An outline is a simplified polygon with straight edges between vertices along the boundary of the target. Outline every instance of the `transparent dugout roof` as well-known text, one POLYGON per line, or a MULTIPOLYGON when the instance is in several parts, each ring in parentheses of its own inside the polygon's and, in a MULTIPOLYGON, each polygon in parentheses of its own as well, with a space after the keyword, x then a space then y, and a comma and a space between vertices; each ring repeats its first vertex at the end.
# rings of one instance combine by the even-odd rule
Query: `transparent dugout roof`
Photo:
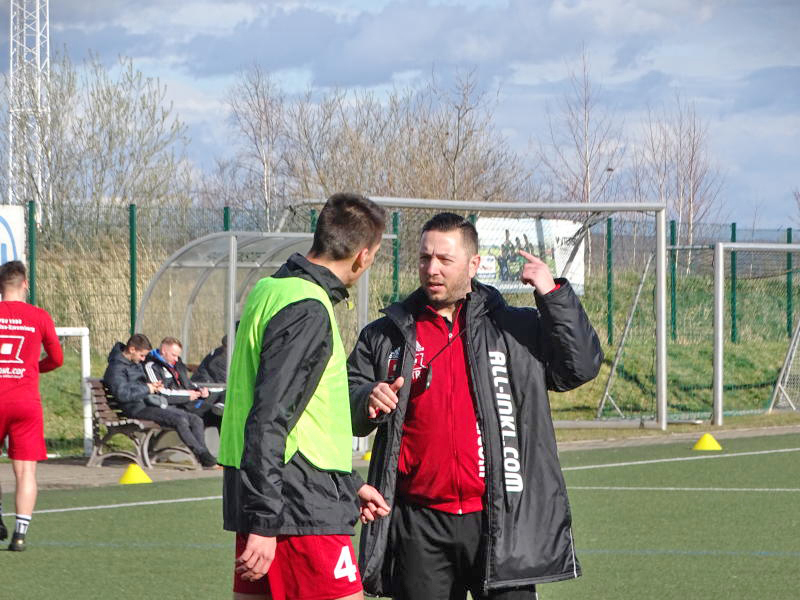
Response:
POLYGON ((210 351, 220 345, 222 336, 227 334, 229 340, 234 340, 234 324, 252 286, 260 279, 272 274, 295 252, 306 254, 312 245, 313 233, 220 232, 208 235, 192 241, 169 257, 152 278, 142 298, 136 322, 136 331, 147 335, 155 346, 166 336, 178 337, 183 342, 183 358, 186 363, 198 363, 210 351))

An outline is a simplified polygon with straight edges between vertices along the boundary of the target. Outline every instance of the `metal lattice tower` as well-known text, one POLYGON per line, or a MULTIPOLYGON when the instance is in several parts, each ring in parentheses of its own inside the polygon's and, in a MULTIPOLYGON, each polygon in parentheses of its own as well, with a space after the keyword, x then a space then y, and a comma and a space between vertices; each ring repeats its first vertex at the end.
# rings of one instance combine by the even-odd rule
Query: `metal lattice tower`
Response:
POLYGON ((9 149, 8 204, 21 204, 31 200, 35 201, 37 222, 41 223, 43 201, 49 197, 50 191, 46 161, 47 136, 50 113, 47 92, 49 81, 49 0, 10 0, 10 45, 9 92, 9 149))

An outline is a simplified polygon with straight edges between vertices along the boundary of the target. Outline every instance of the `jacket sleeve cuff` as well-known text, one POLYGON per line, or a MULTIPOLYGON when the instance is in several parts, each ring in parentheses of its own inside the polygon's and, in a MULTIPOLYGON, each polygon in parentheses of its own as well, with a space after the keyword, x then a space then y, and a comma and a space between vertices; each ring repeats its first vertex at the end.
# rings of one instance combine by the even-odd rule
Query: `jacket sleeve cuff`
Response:
POLYGON ((365 483, 364 479, 361 476, 355 469, 351 473, 352 482, 355 490, 358 491, 365 483))
POLYGON ((273 537, 278 536, 284 519, 280 516, 272 516, 268 517, 256 514, 247 515, 247 532, 266 537, 273 537))

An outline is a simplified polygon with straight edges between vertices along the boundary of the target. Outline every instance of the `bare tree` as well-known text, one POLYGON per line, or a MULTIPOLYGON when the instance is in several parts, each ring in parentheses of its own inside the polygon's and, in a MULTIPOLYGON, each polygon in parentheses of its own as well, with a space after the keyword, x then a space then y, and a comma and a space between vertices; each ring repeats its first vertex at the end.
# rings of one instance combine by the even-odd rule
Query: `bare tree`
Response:
MULTIPOLYGON (((696 224, 709 216, 716 209, 723 182, 722 175, 713 162, 709 150, 708 127, 698 115, 694 103, 685 101, 676 93, 674 106, 670 109, 664 107, 659 113, 649 110, 642 134, 642 143, 637 149, 635 162, 641 167, 642 177, 646 182, 644 186, 651 198, 666 204, 671 217, 676 220, 677 239, 690 247, 694 244, 696 224)), ((686 272, 690 271, 692 260, 692 249, 686 251, 686 272)))
POLYGON ((612 112, 601 107, 598 92, 591 82, 588 54, 584 51, 581 57, 580 73, 571 72, 569 77, 571 89, 563 98, 559 114, 555 116, 548 111, 548 132, 546 144, 541 144, 539 152, 542 164, 549 178, 548 183, 552 194, 566 201, 584 203, 610 200, 617 189, 611 183, 615 172, 621 167, 625 149, 622 139, 622 125, 612 112))
POLYGON ((284 160, 283 154, 286 136, 285 117, 285 100, 284 95, 268 74, 263 71, 257 64, 243 73, 228 93, 228 103, 231 109, 231 119, 240 137, 240 150, 238 161, 242 174, 250 179, 249 186, 258 191, 256 195, 264 212, 264 226, 271 231, 276 206, 283 203, 284 198, 276 198, 276 187, 279 183, 279 170, 284 160))
MULTIPOLYGON (((442 90, 433 79, 416 88, 394 89, 383 99, 369 92, 310 91, 290 101, 257 65, 240 77, 229 93, 234 125, 241 142, 241 150, 235 159, 238 169, 227 166, 227 173, 243 179, 249 171, 258 171, 262 178, 261 195, 268 211, 276 195, 286 204, 292 198, 320 198, 339 190, 357 190, 368 194, 490 200, 497 199, 516 199, 529 191, 527 174, 520 159, 494 127, 491 107, 479 89, 472 74, 458 78, 450 89, 442 90)), ((252 186, 228 178, 228 184, 244 195, 252 186)))
POLYGON ((793 198, 797 207, 798 211, 799 214, 800 212, 800 188, 796 188, 792 190, 792 192, 793 198))
MULTIPOLYGON (((554 116, 548 109, 548 132, 545 143, 540 144, 539 155, 545 174, 545 184, 551 194, 567 202, 587 203, 614 200, 622 187, 614 174, 621 170, 625 152, 625 146, 622 140, 622 125, 611 110, 603 108, 599 101, 599 93, 591 81, 589 58, 585 50, 581 55, 580 72, 572 71, 569 76, 570 91, 563 97, 559 113, 554 116)), ((591 221, 586 222, 587 257, 587 276, 590 270, 592 259, 590 225, 591 221)))

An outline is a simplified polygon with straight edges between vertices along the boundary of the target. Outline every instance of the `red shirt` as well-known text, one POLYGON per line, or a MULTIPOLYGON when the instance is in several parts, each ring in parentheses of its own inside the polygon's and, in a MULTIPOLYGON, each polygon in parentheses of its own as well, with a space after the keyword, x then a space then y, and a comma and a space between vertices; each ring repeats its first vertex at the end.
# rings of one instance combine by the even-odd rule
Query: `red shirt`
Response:
POLYGON ((452 326, 441 316, 428 306, 416 321, 417 344, 409 401, 404 421, 398 468, 397 493, 409 502, 448 513, 461 514, 481 511, 485 472, 482 443, 477 421, 467 365, 464 335, 459 336, 465 324, 460 303, 455 312, 452 326), (432 369, 429 389, 424 389, 429 368, 432 369), (441 350, 431 364, 428 362, 441 350), (448 346, 448 341, 457 338, 448 346))
POLYGON ((52 318, 45 310, 24 302, 14 301, 0 301, 0 401, 40 401, 38 384, 40 372, 46 372, 60 367, 63 361, 63 356, 52 318), (46 359, 40 359, 43 344, 47 355, 46 359))

